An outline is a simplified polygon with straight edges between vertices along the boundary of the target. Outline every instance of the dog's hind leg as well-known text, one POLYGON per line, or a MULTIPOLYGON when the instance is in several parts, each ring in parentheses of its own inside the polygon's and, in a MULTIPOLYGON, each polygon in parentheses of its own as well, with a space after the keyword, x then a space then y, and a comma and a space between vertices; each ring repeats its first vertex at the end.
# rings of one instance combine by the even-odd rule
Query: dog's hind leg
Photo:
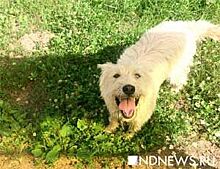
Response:
POLYGON ((172 91, 176 92, 176 93, 180 91, 187 82, 188 74, 190 71, 190 67, 188 66, 186 67, 181 70, 177 70, 171 74, 171 77, 170 75, 169 79, 172 89, 172 91))
POLYGON ((196 41, 190 40, 190 38, 189 38, 186 43, 186 45, 182 55, 179 60, 174 66, 171 72, 170 71, 169 80, 172 87, 172 91, 177 92, 182 89, 183 86, 186 85, 189 72, 190 72, 190 66, 192 65, 193 61, 193 56, 195 55, 196 51, 196 41))

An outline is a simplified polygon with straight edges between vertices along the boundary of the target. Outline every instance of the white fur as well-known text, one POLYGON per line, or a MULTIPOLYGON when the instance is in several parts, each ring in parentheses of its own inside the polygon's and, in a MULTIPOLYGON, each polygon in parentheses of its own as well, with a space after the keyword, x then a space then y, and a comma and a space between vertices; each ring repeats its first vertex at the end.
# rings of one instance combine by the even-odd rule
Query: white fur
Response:
POLYGON ((189 71, 192 64, 193 58, 196 52, 196 43, 207 37, 217 40, 220 40, 220 27, 207 21, 166 21, 146 31, 140 39, 136 43, 125 50, 116 64, 108 63, 100 65, 98 66, 103 70, 100 79, 100 86, 101 94, 105 102, 110 113, 109 120, 110 123, 106 130, 113 132, 119 124, 118 121, 121 122, 125 121, 129 122, 133 131, 138 131, 145 122, 148 121, 151 116, 156 104, 156 99, 160 86, 166 79, 169 80, 175 91, 178 91, 186 84, 189 71), (122 89, 125 84, 130 84, 135 86, 135 92, 132 98, 140 98, 136 108, 134 116, 130 119, 123 118, 119 109, 115 101, 115 97, 123 98, 131 96, 126 96, 122 89), (120 74, 120 78, 113 78, 114 74, 120 74), (137 79, 135 75, 138 73, 142 76, 137 79))

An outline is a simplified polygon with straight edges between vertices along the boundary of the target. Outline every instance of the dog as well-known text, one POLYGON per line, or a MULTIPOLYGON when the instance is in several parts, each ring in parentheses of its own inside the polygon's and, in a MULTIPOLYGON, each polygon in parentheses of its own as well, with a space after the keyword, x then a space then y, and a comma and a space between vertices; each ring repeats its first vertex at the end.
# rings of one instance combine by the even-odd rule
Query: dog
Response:
POLYGON ((131 138, 151 117, 156 105, 157 96, 161 85, 165 80, 169 81, 173 91, 178 92, 187 83, 187 76, 190 70, 196 50, 197 42, 210 38, 216 40, 220 40, 220 26, 203 20, 199 20, 197 21, 165 21, 146 31, 140 39, 133 45, 124 50, 122 54, 115 64, 109 62, 97 65, 101 70, 101 75, 99 81, 100 91, 109 112, 109 125, 107 126, 105 131, 112 133, 120 124, 125 122, 129 124, 129 130, 131 138))

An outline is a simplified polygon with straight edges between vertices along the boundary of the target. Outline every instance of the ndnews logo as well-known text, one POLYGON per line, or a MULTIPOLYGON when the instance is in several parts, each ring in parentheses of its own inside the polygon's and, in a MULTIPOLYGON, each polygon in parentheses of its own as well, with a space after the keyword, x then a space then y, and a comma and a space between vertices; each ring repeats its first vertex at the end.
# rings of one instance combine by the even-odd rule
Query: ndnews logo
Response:
POLYGON ((155 166, 155 165, 159 166, 163 165, 168 166, 184 166, 189 165, 193 167, 198 166, 208 166, 206 165, 214 166, 216 163, 217 162, 215 158, 214 157, 206 156, 201 156, 198 158, 196 158, 192 156, 186 156, 182 157, 182 156, 177 157, 176 155, 162 156, 164 157, 149 155, 151 156, 145 156, 131 155, 129 156, 128 157, 128 165, 140 165, 155 166))

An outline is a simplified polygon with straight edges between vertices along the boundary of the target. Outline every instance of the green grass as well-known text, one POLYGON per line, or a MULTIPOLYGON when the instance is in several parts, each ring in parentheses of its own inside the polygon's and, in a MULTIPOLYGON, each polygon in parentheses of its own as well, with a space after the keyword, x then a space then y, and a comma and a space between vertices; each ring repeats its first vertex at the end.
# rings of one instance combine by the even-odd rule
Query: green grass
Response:
POLYGON ((219 89, 220 79, 219 75, 220 43, 209 41, 199 45, 195 63, 191 71, 188 84, 181 93, 174 95, 170 93, 169 85, 164 84, 161 89, 156 109, 152 118, 131 141, 124 139, 122 129, 118 130, 115 135, 104 134, 103 130, 108 121, 108 113, 99 92, 98 81, 100 72, 97 68, 97 64, 109 61, 115 62, 123 50, 137 40, 146 29, 164 20, 189 20, 206 19, 216 23, 220 22, 220 2, 204 0, 180 0, 176 1, 168 0, 136 0, 116 1, 110 0, 72 1, 68 0, 44 1, 17 0, 13 1, 2 0, 0 4, 0 138, 0 151, 7 153, 17 153, 25 151, 31 152, 34 156, 43 158, 52 163, 62 153, 90 161, 94 157, 125 156, 131 154, 143 153, 168 144, 181 143, 180 138, 189 136, 193 132, 197 133, 198 137, 204 137, 216 144, 220 145, 220 139, 214 135, 220 131, 219 89), (24 51, 18 44, 18 39, 28 33, 45 30, 54 33, 55 37, 50 41, 48 50, 39 49, 32 53, 24 51), (15 58, 20 55, 23 58, 15 58))

